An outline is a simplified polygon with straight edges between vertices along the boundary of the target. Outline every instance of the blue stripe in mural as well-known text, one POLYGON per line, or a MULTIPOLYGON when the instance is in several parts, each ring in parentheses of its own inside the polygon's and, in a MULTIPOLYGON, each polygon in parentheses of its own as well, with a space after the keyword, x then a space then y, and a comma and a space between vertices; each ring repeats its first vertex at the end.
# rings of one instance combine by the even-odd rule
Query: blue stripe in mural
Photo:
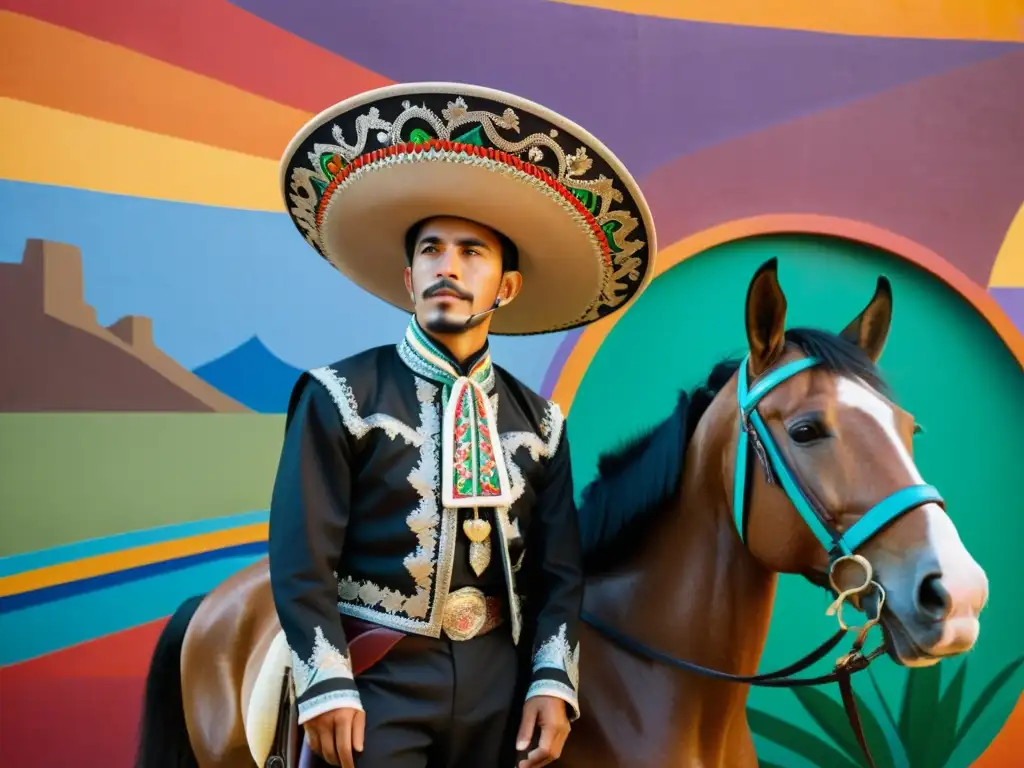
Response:
POLYGON ((41 605, 143 579, 156 575, 177 572, 205 562, 216 561, 241 556, 263 557, 267 551, 267 542, 254 542, 203 552, 171 560, 148 564, 120 571, 47 587, 29 592, 16 594, 0 598, 0 616, 30 606, 41 605))
POLYGON ((251 553, 237 553, 224 558, 189 564, 187 568, 156 572, 149 572, 143 577, 121 584, 107 584, 103 588, 35 605, 27 605, 0 614, 0 666, 10 665, 163 618, 171 614, 187 597, 208 592, 233 574, 254 562, 259 556, 251 553))
POLYGON ((22 554, 0 558, 0 578, 20 573, 129 549, 154 544, 255 524, 269 522, 269 511, 254 511, 229 516, 158 527, 87 540, 22 554))

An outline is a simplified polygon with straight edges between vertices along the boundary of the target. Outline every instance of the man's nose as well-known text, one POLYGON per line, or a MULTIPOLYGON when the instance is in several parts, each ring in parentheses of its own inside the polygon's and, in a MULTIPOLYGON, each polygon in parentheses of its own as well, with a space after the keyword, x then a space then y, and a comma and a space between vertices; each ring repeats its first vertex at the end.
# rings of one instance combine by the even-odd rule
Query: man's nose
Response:
POLYGON ((441 278, 448 278, 454 280, 459 280, 459 265, 457 249, 449 247, 442 252, 437 262, 436 269, 436 277, 441 278))

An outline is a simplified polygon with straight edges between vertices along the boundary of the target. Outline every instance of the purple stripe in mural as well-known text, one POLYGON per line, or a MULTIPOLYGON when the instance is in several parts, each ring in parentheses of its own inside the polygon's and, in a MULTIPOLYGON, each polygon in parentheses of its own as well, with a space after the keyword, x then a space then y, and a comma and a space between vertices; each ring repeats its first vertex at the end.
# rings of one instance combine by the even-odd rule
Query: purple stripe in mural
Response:
POLYGON ((1019 288, 992 288, 988 290, 1022 335, 1024 335, 1024 287, 1019 288))
POLYGON ((581 334, 584 329, 576 329, 566 333, 564 338, 556 349, 544 376, 539 394, 544 397, 550 399, 566 362, 581 334))
MULTIPOLYGON (((563 112, 609 145, 639 177, 672 158, 772 125, 1012 50, 1012 44, 965 41, 891 39, 700 23, 639 16, 536 0, 497 3, 478 0, 434 0, 422 3, 392 0, 355 3, 332 0, 237 0, 233 3, 323 47, 397 81, 469 79, 478 84, 512 91, 563 112)), ((324 107, 335 101, 330 80, 323 81, 324 107)))
POLYGON ((921 80, 836 109, 807 116, 673 161, 640 181, 658 226, 658 242, 666 246, 680 239, 730 221, 773 213, 819 214, 868 223, 917 242, 945 258, 981 286, 987 285, 992 263, 1020 205, 1024 179, 1020 140, 1024 135, 1024 100, 1015 97, 1024 78, 1024 51, 921 80))

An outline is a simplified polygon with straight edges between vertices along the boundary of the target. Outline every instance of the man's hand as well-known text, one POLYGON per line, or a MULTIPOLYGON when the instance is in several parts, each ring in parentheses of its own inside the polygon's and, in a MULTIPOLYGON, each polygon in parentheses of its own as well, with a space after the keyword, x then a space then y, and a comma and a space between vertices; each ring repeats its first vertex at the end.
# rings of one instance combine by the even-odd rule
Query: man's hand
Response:
POLYGON ((346 768, 354 768, 353 749, 358 752, 363 751, 364 741, 365 712, 349 707, 345 707, 326 712, 308 721, 304 725, 306 736, 312 751, 319 755, 331 765, 346 768))
POLYGON ((559 758, 570 731, 565 702, 558 698, 547 696, 534 696, 526 701, 516 743, 516 750, 523 751, 529 747, 536 727, 541 729, 538 746, 527 755, 527 759, 520 762, 517 768, 536 768, 547 765, 559 758))

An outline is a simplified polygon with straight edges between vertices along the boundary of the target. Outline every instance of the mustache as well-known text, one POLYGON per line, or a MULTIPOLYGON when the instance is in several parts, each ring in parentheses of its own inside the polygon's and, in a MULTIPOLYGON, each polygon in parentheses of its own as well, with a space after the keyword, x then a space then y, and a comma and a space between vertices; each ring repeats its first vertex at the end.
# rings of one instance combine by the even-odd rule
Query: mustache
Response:
POLYGON ((443 290, 447 290, 456 294, 457 298, 472 302, 474 297, 471 293, 447 278, 443 278, 424 290, 422 294, 423 299, 428 299, 436 295, 443 290))

